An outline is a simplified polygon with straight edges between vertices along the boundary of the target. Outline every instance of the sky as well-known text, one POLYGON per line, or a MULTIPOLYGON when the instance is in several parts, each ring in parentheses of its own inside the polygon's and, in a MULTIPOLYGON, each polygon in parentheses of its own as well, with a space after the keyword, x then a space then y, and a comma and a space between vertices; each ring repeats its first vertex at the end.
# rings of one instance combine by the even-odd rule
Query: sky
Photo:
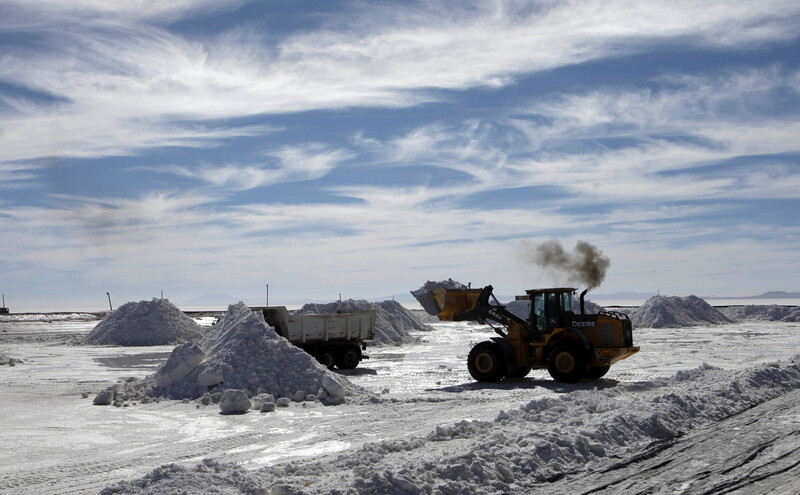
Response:
POLYGON ((795 0, 706 2, 603 0, 364 2, 178 0, 174 1, 0 0, 0 288, 10 309, 104 309, 108 292, 116 304, 164 296, 177 303, 208 301, 262 303, 283 304, 351 298, 390 298, 447 277, 507 294, 565 283, 565 276, 530 264, 526 251, 541 242, 556 240, 571 250, 580 240, 595 245, 611 262, 598 293, 651 292, 674 295, 748 296, 771 290, 800 291, 800 3, 795 0))

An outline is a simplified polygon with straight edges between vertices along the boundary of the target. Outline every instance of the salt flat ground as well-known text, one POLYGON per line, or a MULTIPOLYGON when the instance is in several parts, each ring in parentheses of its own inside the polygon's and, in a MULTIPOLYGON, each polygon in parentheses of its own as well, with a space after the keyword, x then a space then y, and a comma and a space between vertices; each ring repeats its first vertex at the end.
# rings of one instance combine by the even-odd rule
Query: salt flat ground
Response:
MULTIPOLYGON (((384 399, 373 403, 328 407, 315 403, 292 404, 273 413, 250 412, 244 415, 220 415, 218 407, 171 401, 122 408, 92 406, 94 393, 117 381, 152 374, 167 357, 172 347, 111 347, 66 345, 63 336, 87 333, 96 322, 2 323, 0 353, 25 361, 13 367, 0 366, 0 415, 3 442, 0 451, 0 493, 92 493, 116 482, 141 477, 157 466, 173 462, 190 467, 205 458, 237 463, 253 472, 290 461, 318 459, 327 454, 348 454, 371 442, 424 438, 439 427, 449 427, 461 421, 495 421, 501 410, 514 410, 536 398, 565 396, 571 392, 612 389, 662 378, 706 364, 728 370, 745 370, 761 364, 789 359, 800 353, 800 323, 752 322, 718 326, 669 329, 636 329, 634 339, 642 352, 614 366, 604 380, 568 385, 554 383, 544 371, 533 371, 527 378, 489 385, 473 382, 466 369, 466 357, 473 344, 495 335, 489 327, 462 323, 434 323, 433 331, 415 333, 424 340, 415 344, 369 348, 370 359, 346 374, 350 380, 384 399)), ((635 492, 678 493, 682 491, 718 493, 740 489, 745 493, 800 492, 797 449, 800 432, 800 397, 795 389, 783 395, 691 433, 624 458, 614 457, 588 471, 569 470, 541 487, 552 493, 614 492, 636 480, 635 492), (721 489, 716 474, 730 478, 721 489), (755 453, 773 452, 754 463, 755 453), (704 479, 710 483, 705 490, 696 483, 704 479)), ((570 424, 552 424, 554 430, 570 428, 576 417, 569 417, 570 424)), ((423 447, 435 453, 436 444, 431 441, 423 447)))

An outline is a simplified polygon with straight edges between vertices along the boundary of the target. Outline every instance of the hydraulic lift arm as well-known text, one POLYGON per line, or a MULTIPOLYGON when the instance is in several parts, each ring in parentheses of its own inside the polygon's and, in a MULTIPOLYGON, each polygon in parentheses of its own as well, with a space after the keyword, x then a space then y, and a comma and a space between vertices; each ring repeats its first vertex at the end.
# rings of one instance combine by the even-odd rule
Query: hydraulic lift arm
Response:
POLYGON ((490 321, 494 321, 506 328, 513 322, 524 326, 527 325, 527 321, 510 312, 502 305, 499 302, 493 294, 493 286, 487 285, 482 290, 476 301, 475 307, 454 315, 453 321, 477 321, 482 324, 488 324, 493 327, 498 334, 504 337, 507 336, 500 329, 491 325, 490 321), (490 297, 495 301, 496 305, 489 302, 490 297))

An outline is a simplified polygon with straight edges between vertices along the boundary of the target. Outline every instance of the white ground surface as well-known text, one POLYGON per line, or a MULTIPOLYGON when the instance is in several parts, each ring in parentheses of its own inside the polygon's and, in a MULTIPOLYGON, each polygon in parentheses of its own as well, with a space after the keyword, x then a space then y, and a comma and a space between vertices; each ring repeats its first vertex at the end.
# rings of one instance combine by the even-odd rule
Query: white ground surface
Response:
MULTIPOLYGON (((495 334, 487 327, 458 323, 435 323, 433 332, 419 332, 425 343, 368 349, 369 359, 347 375, 350 380, 384 398, 383 402, 326 407, 316 403, 295 404, 272 413, 251 412, 244 415, 221 415, 218 406, 198 407, 196 403, 168 401, 125 408, 92 406, 94 393, 121 379, 151 375, 166 358, 173 347, 112 347, 64 345, 62 336, 90 331, 96 322, 27 323, 2 323, 0 353, 25 361, 13 367, 0 366, 0 413, 3 440, 0 452, 0 493, 95 493, 116 482, 140 478, 159 466, 173 462, 191 469, 205 458, 236 463, 258 478, 264 467, 279 467, 289 461, 318 461, 332 453, 331 459, 357 452, 367 444, 408 441, 417 446, 413 455, 451 461, 456 443, 430 440, 441 432, 453 437, 453 425, 465 420, 497 431, 500 411, 513 411, 539 398, 570 398, 584 406, 594 393, 601 403, 633 400, 644 389, 659 388, 652 381, 706 364, 728 370, 749 370, 762 364, 789 359, 800 353, 800 323, 759 322, 707 327, 635 330, 634 341, 643 348, 639 354, 614 366, 602 382, 571 385, 555 384, 544 371, 535 371, 525 379, 487 386, 473 381, 466 370, 466 357, 471 345, 495 334)), ((513 489, 525 494, 540 488, 551 493, 603 492, 608 493, 728 493, 800 493, 800 453, 800 393, 793 384, 753 407, 745 406, 719 421, 705 421, 688 433, 653 444, 639 445, 595 460, 587 469, 576 469, 567 462, 565 472, 537 485, 512 484, 513 489)), ((596 411, 554 414, 549 422, 538 424, 536 434, 567 435, 581 424, 588 424, 596 411)), ((374 478, 372 485, 362 483, 362 492, 382 493, 374 478)), ((671 384, 662 385, 667 393, 675 388, 671 384)), ((719 371, 720 382, 731 378, 719 371)), ((390 490, 399 493, 396 483, 390 490)))

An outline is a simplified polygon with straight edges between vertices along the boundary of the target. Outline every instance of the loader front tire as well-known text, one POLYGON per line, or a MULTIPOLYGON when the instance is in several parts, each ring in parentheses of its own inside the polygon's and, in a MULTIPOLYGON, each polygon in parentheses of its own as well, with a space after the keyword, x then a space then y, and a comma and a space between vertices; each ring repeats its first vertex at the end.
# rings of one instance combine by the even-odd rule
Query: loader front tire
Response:
POLYGON ((505 374, 505 364, 502 351, 496 343, 488 341, 475 345, 470 352, 468 358, 468 369, 471 375, 475 380, 483 382, 495 382, 501 380, 505 374))
POLYGON ((576 346, 572 345, 558 345, 550 354, 548 360, 548 370, 553 379, 559 382, 568 383, 576 383, 582 379, 586 373, 586 361, 584 357, 584 353, 576 346))
POLYGON ((593 367, 589 369, 586 373, 585 378, 594 380, 602 378, 609 370, 611 366, 601 366, 599 367, 593 367))

